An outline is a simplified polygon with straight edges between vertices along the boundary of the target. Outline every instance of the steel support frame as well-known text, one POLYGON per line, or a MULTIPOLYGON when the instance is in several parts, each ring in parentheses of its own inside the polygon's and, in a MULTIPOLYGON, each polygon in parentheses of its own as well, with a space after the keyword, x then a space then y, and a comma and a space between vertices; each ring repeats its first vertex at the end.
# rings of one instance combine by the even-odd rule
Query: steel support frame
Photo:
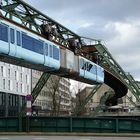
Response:
POLYGON ((131 79, 130 77, 129 79, 130 75, 127 75, 121 67, 114 59, 105 46, 101 44, 98 45, 95 45, 96 48, 99 54, 102 58, 102 60, 101 60, 99 65, 100 65, 105 68, 109 70, 112 74, 116 75, 127 87, 135 97, 136 98, 139 103, 140 101, 140 97, 139 99, 140 93, 139 87, 136 82, 133 81, 135 81, 131 75, 131 79))
MULTIPOLYGON (((65 46, 68 47, 68 41, 71 37, 72 38, 76 40, 81 44, 82 43, 81 40, 80 36, 76 34, 62 25, 57 22, 39 11, 23 1, 24 0, 12 0, 12 2, 10 3, 6 3, 2 6, 2 10, 5 12, 5 16, 8 18, 12 18, 10 19, 15 20, 13 17, 20 19, 20 24, 21 24, 31 29, 36 31, 37 32, 41 33, 41 30, 40 25, 44 23, 48 23, 51 27, 52 26, 57 29, 57 30, 59 34, 58 38, 60 39, 60 43, 65 46)), ((3 0, 6 1, 8 0, 3 0)), ((16 21, 17 23, 17 20, 16 21)))
POLYGON ((31 93, 33 98, 32 100, 32 104, 33 104, 39 94, 44 86, 47 82, 50 76, 51 75, 45 72, 41 75, 41 76, 34 88, 31 93))
MULTIPOLYGON (((70 38, 78 39, 77 40, 81 45, 81 42, 82 38, 78 35, 68 29, 62 25, 58 23, 49 17, 45 15, 28 4, 21 0, 12 0, 12 3, 8 3, 8 1, 7 0, 3 0, 7 2, 4 6, 3 4, 2 10, 5 12, 5 16, 12 19, 13 21, 14 19, 13 17, 20 19, 20 24, 21 24, 37 32, 41 33, 40 25, 44 22, 46 22, 56 28, 60 35, 59 37, 62 41, 62 44, 67 46, 67 40, 70 38), (9 14, 9 17, 8 16, 9 14)), ((137 101, 140 101, 139 97, 140 93, 140 92, 136 83, 135 85, 131 78, 128 78, 128 77, 123 70, 119 65, 113 58, 112 56, 105 47, 104 45, 100 44, 100 42, 101 41, 92 39, 90 40, 95 42, 91 45, 95 45, 95 46, 97 50, 97 55, 102 58, 102 60, 100 64, 102 66, 105 68, 109 69, 110 72, 120 78, 120 80, 126 84, 128 88, 132 93, 136 97, 137 101)), ((38 94, 34 94, 36 99, 36 95, 38 94)), ((85 102, 87 102, 86 100, 85 102)))
MULTIPOLYGON (((92 56, 93 55, 96 53, 99 58, 100 58, 100 62, 98 64, 100 65, 111 72, 112 74, 117 76, 128 88, 135 97, 139 103, 140 101, 140 97, 139 99, 140 93, 140 89, 137 83, 134 79, 132 75, 128 74, 126 74, 119 64, 116 62, 105 46, 101 44, 97 44, 95 45, 93 44, 94 48, 95 47, 97 51, 98 52, 92 52, 92 56)), ((83 102, 82 106, 81 106, 77 109, 77 113, 79 114, 83 107, 87 104, 90 99, 89 97, 87 98, 83 102)), ((128 95, 126 95, 127 99, 135 106, 136 106, 136 103, 135 103, 130 99, 128 95)), ((93 39, 84 38, 82 39, 90 40, 90 45, 92 45, 92 40, 93 39)), ((99 103, 99 107, 97 107, 97 111, 96 111, 97 113, 101 105, 99 103)), ((93 41, 95 41, 94 39, 93 41)), ((92 95, 92 92, 91 93, 92 95)), ((75 113, 76 115, 76 112, 75 113)))
MULTIPOLYGON (((33 104, 39 94, 44 86, 47 82, 50 76, 51 75, 45 72, 41 75, 40 79, 39 79, 31 93, 32 97, 32 101, 30 102, 33 104)), ((20 115, 23 115, 25 112, 24 111, 26 107, 26 102, 25 102, 22 107, 21 110, 20 115)))

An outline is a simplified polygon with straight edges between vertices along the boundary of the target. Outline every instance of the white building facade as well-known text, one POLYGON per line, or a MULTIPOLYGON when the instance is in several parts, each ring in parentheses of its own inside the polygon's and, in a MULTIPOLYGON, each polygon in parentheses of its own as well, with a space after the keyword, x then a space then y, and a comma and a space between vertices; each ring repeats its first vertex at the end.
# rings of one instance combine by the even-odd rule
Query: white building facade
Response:
POLYGON ((22 106, 23 102, 25 102, 25 97, 27 94, 31 94, 31 70, 20 66, 16 66, 14 65, 2 62, 0 62, 0 98, 0 112, 1 116, 13 116, 18 115, 22 106))
MULTIPOLYGON (((0 116, 14 116, 18 115, 20 111, 22 106, 25 102, 25 97, 27 94, 31 94, 31 89, 33 89, 36 84, 41 76, 42 72, 34 70, 33 70, 19 66, 14 65, 2 62, 0 62, 0 111, 0 116)), ((71 113, 71 105, 70 86, 70 81, 69 79, 61 78, 59 82, 56 98, 57 102, 61 101, 60 102, 59 106, 59 110, 61 113, 61 115, 65 114, 66 115, 70 115, 71 113)), ((34 105, 39 106, 40 106, 42 110, 50 111, 52 110, 53 98, 52 99, 53 92, 52 81, 48 80, 47 84, 44 86, 41 92, 34 103, 34 105)), ((58 76, 53 76, 52 80, 54 81, 58 80, 58 76)))
POLYGON ((1 78, 0 87, 0 91, 8 93, 12 93, 13 94, 26 96, 26 95, 31 93, 31 70, 20 66, 17 66, 1 62, 0 63, 0 80, 1 78))

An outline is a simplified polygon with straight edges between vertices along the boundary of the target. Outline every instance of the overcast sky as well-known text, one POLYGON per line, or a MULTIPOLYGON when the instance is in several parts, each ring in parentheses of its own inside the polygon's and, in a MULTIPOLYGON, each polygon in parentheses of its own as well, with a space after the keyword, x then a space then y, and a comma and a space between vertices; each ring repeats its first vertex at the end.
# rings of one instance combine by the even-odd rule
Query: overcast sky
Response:
POLYGON ((117 62, 121 65, 125 72, 129 72, 133 75, 136 80, 140 80, 140 23, 140 0, 23 0, 39 10, 68 28, 73 31, 79 34, 79 35, 86 36, 91 38, 100 39, 104 40, 108 49, 111 53, 117 62))

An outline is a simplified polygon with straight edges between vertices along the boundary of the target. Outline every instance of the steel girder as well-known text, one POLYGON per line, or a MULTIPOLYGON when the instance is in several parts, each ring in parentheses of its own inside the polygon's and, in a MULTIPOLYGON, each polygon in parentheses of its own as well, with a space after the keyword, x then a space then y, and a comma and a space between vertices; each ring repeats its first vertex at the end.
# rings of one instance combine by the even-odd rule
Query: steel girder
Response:
POLYGON ((41 75, 41 76, 34 88, 31 93, 33 98, 32 100, 32 104, 33 104, 39 94, 46 83, 50 76, 51 75, 45 72, 41 75))
POLYGON ((109 70, 112 74, 117 76, 127 87, 135 97, 136 98, 139 103, 140 101, 140 97, 139 99, 140 93, 140 89, 137 83, 135 82, 133 81, 135 81, 133 77, 129 74, 128 76, 121 67, 114 59, 105 46, 101 44, 97 44, 99 45, 95 45, 96 50, 97 48, 98 53, 101 57, 102 60, 100 61, 99 65, 103 66, 104 68, 109 70))
MULTIPOLYGON (((22 24, 27 27, 37 32, 41 33, 40 25, 44 22, 48 23, 52 26, 56 28, 59 33, 59 37, 61 41, 60 43, 61 43, 67 46, 67 40, 71 38, 77 39, 77 41, 81 44, 82 37, 81 37, 68 29, 62 25, 58 23, 54 20, 37 10, 28 4, 21 0, 12 0, 10 4, 7 0, 3 0, 7 2, 2 6, 2 10, 4 11, 6 17, 10 18, 13 20, 15 20, 17 22, 14 17, 15 17, 20 20, 20 24, 22 24)), ((133 80, 129 78, 120 66, 113 58, 111 54, 109 52, 105 47, 104 45, 100 44, 100 40, 95 40, 91 39, 91 43, 93 41, 95 42, 91 45, 95 45, 95 47, 97 51, 92 54, 93 55, 95 55, 96 52, 96 55, 102 60, 99 65, 100 65, 107 69, 113 74, 117 76, 122 82, 126 84, 128 88, 132 93, 136 97, 137 101, 140 101, 139 97, 140 93, 139 89, 137 85, 138 84, 134 84, 133 80)))
MULTIPOLYGON (((30 102, 33 104, 39 94, 44 86, 47 82, 50 76, 51 75, 45 72, 41 75, 40 79, 39 79, 31 93, 32 97, 32 101, 30 102)), ((20 115, 23 115, 25 112, 24 111, 26 107, 26 102, 25 102, 22 107, 21 110, 20 115)))
POLYGON ((89 43, 90 47, 94 47, 95 49, 95 51, 90 53, 90 55, 96 56, 98 59, 98 65, 100 65, 110 72, 122 81, 128 88, 135 97, 136 98, 139 103, 140 101, 140 97, 139 99, 140 93, 140 89, 136 81, 134 80, 133 76, 128 73, 128 74, 124 72, 124 71, 121 67, 115 60, 108 50, 105 46, 106 45, 104 45, 99 42, 97 44, 93 43, 96 41, 95 40, 90 38, 84 38, 83 36, 83 39, 88 40, 87 42, 89 43))
MULTIPOLYGON (((68 47, 67 44, 69 39, 72 38, 76 40, 81 44, 80 36, 76 34, 62 25, 57 22, 49 17, 42 13, 38 10, 34 8, 28 4, 21 0, 12 0, 10 4, 10 2, 4 3, 3 7, 2 5, 2 9, 5 13, 5 15, 7 18, 11 18, 13 20, 18 21, 13 17, 20 19, 20 24, 21 24, 27 27, 40 33, 41 33, 41 30, 40 25, 44 23, 44 22, 47 23, 57 29, 57 30, 59 34, 58 38, 62 41, 58 42, 62 44, 62 45, 66 45, 66 47, 68 47)), ((8 0, 3 0, 6 1, 8 0)))

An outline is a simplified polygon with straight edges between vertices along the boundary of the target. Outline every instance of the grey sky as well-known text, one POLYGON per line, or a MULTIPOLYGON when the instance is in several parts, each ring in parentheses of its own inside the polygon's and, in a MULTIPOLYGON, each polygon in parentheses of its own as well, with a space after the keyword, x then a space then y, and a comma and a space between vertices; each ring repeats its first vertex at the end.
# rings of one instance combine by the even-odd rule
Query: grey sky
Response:
POLYGON ((103 40, 106 42, 107 46, 106 46, 116 60, 122 67, 126 72, 130 72, 135 78, 136 80, 140 80, 140 54, 139 56, 140 50, 140 45, 139 47, 140 41, 140 15, 139 17, 140 9, 140 0, 84 0, 23 0, 39 10, 68 28, 73 31, 80 35, 103 40))

